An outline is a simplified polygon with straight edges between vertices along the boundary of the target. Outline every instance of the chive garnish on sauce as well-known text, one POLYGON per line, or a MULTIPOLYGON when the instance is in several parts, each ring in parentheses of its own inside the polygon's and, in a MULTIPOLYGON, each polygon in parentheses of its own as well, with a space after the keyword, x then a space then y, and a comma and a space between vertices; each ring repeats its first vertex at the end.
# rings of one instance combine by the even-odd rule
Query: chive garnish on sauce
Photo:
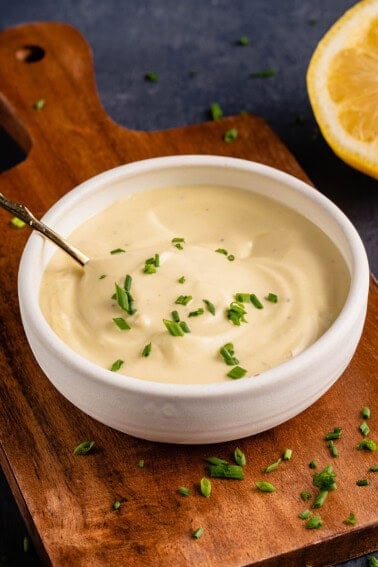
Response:
POLYGON ((185 243, 185 239, 182 237, 174 237, 171 241, 172 244, 179 250, 183 250, 183 244, 185 243))
POLYGON ((185 333, 190 333, 191 331, 189 327, 185 321, 181 321, 180 320, 179 325, 184 332, 185 333))
POLYGON ((125 250, 121 248, 117 248, 112 250, 111 249, 110 254, 113 255, 121 253, 125 253, 125 250))
POLYGON ((178 304, 186 306, 192 299, 192 296, 190 295, 181 295, 176 299, 175 304, 178 304))
POLYGON ((111 371, 115 372, 117 371, 121 368, 124 363, 125 362, 121 359, 117 359, 112 365, 111 367, 111 371))
POLYGON ((131 328, 125 319, 121 317, 117 317, 112 319, 113 321, 120 330, 128 330, 131 328))
POLYGON ((198 308, 197 310, 189 312, 188 317, 196 317, 202 315, 204 313, 204 309, 202 308, 198 308))
POLYGON ((160 258, 159 254, 155 254, 154 257, 149 258, 145 260, 144 273, 151 274, 156 273, 157 269, 160 265, 160 258))
POLYGON ((128 273, 125 278, 124 285, 124 290, 130 292, 132 282, 132 278, 128 273))
POLYGON ((101 274, 98 279, 101 280, 105 278, 106 278, 106 274, 101 274))
POLYGON ((228 343, 226 344, 220 348, 220 353, 227 365, 232 366, 236 365, 240 362, 239 361, 234 355, 234 347, 232 343, 228 343))
POLYGON ((247 322, 244 316, 246 312, 243 305, 239 302, 235 301, 233 301, 228 309, 226 313, 228 318, 234 325, 239 326, 240 326, 241 322, 247 322))
POLYGON ((216 252, 227 256, 228 254, 227 250, 222 248, 219 248, 214 251, 216 252))
POLYGON ((181 322, 180 321, 180 317, 179 314, 177 310, 175 310, 171 312, 171 316, 173 321, 177 323, 181 322))
POLYGON ((250 300, 253 305, 258 309, 263 309, 263 305, 262 304, 255 294, 251 294, 250 296, 250 300))
POLYGON ((227 373, 227 376, 233 379, 239 379, 245 376, 247 372, 247 370, 239 366, 235 366, 234 368, 227 373))
POLYGON ((277 303, 278 301, 278 297, 277 295, 273 293, 270 293, 264 298, 268 301, 272 303, 277 303))
POLYGON ((169 333, 173 336, 184 336, 185 332, 182 328, 180 324, 175 321, 168 320, 163 318, 163 322, 169 333))
POLYGON ((182 284, 185 283, 186 280, 185 276, 181 276, 178 280, 178 283, 182 284))
POLYGON ((151 342, 147 344, 146 344, 144 348, 143 349, 142 353, 142 357, 147 357, 149 356, 151 352, 152 346, 151 342))
POLYGON ((215 315, 215 308, 214 304, 210 301, 206 299, 203 299, 203 303, 204 302, 206 306, 208 311, 213 315, 215 315))

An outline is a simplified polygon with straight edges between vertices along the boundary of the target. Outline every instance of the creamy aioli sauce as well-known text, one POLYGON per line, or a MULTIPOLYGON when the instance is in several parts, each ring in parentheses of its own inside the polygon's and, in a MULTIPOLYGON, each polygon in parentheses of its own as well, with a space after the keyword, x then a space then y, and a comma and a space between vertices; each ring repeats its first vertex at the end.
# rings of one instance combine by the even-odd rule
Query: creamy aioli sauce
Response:
POLYGON ((306 218, 266 197, 247 191, 225 187, 196 186, 192 187, 171 187, 134 194, 89 219, 73 232, 69 240, 92 259, 83 270, 61 251, 55 253, 44 273, 40 293, 41 308, 50 326, 75 352, 109 370, 117 359, 124 361, 118 373, 146 380, 187 384, 229 381, 227 374, 233 367, 226 364, 218 350, 227 343, 232 343, 240 366, 248 371, 245 377, 256 375, 298 354, 320 337, 336 319, 345 302, 350 282, 349 271, 340 253, 326 235, 306 218), (264 307, 258 310, 252 303, 244 303, 246 321, 236 326, 227 317, 227 312, 237 293, 255 294, 264 307), (126 274, 132 275, 131 293, 137 311, 132 315, 127 314, 112 297, 116 282, 123 288, 126 274), (163 323, 163 319, 171 320, 174 309, 192 331, 182 336, 172 336, 163 323), (144 273, 145 261, 159 253, 160 264, 152 274, 144 273), (124 317, 131 330, 120 330, 112 319, 124 317), (174 303, 180 295, 189 295, 193 298, 186 306, 174 303), (185 238, 181 250, 171 243, 175 237, 185 238), (215 306, 215 316, 205 306, 204 298, 215 306), (265 299, 269 293, 277 294, 277 304, 265 299), (143 348, 151 342, 151 353, 142 357, 143 348), (236 258, 232 261, 224 254, 215 251, 221 248, 236 258), (204 308, 204 314, 188 317, 189 313, 204 308), (111 254, 116 248, 126 251, 111 254), (185 276, 184 284, 177 281, 185 276))

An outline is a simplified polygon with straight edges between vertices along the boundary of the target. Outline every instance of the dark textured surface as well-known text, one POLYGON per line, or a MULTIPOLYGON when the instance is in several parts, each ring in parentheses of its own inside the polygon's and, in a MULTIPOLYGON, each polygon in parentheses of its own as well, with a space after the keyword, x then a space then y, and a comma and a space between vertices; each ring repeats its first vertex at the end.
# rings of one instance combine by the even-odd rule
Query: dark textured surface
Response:
MULTIPOLYGON (((58 3, 46 0, 17 0, 10 2, 0 1, 0 29, 31 21, 63 21, 76 26, 85 36, 93 48, 98 89, 105 108, 112 118, 127 128, 157 130, 208 120, 210 102, 217 101, 227 116, 246 109, 265 118, 293 153, 319 190, 332 199, 352 220, 364 241, 373 271, 378 274, 377 213, 377 182, 353 170, 338 159, 326 145, 315 124, 309 104, 305 84, 305 74, 309 59, 319 39, 338 17, 355 2, 348 0, 329 1, 291 0, 284 2, 273 0, 111 0, 102 3, 91 0, 62 0, 58 3), (271 68, 277 71, 274 77, 263 79, 250 79, 249 73, 271 68), (155 84, 147 82, 144 75, 149 71, 157 72, 159 79, 155 84), (237 43, 242 35, 249 36, 250 44, 244 47, 237 43)), ((0 476, 0 565, 39 565, 33 551, 23 552, 24 527, 14 506, 5 479, 0 476)), ((18 156, 5 137, 0 135, 1 152, 0 169, 12 165, 18 156)), ((359 567, 367 565, 367 558, 362 558, 344 565, 359 567)))

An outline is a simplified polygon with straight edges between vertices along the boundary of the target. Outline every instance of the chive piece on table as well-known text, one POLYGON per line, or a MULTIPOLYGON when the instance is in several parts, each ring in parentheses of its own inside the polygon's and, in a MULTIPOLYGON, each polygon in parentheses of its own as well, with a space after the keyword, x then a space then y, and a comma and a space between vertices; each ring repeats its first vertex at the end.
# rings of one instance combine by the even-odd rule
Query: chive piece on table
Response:
POLYGON ((375 452, 377 448, 377 444, 371 439, 364 438, 356 447, 359 450, 363 450, 375 452))
POLYGON ((314 460, 312 460, 309 464, 309 468, 314 469, 318 468, 317 467, 317 462, 314 460))
POLYGON ((371 414, 370 408, 366 406, 364 406, 361 411, 361 416, 362 414, 363 419, 369 419, 371 414))
POLYGON ((342 435, 342 428, 340 427, 336 427, 332 430, 334 431, 328 432, 325 436, 325 440, 330 441, 328 440, 333 440, 340 439, 342 435))
POLYGON ((200 482, 200 491, 202 495, 203 496, 207 498, 210 497, 211 491, 211 482, 208 478, 204 477, 203 477, 200 482))
POLYGON ((117 501, 114 501, 113 505, 113 509, 115 510, 119 510, 121 506, 121 502, 119 500, 115 500, 117 501))
POLYGON ((258 490, 264 492, 274 492, 276 489, 274 485, 266 481, 259 481, 255 483, 258 490))
POLYGON ((192 532, 192 537, 195 539, 199 539, 203 536, 204 532, 204 529, 201 527, 198 528, 192 532))
POLYGON ((120 330, 130 330, 131 327, 129 325, 126 320, 122 317, 117 317, 112 319, 113 321, 120 330))
POLYGON ((352 512, 351 511, 347 519, 346 519, 342 522, 347 525, 352 525, 352 526, 356 525, 357 521, 357 519, 354 513, 352 512))
POLYGON ((225 464, 209 464, 208 469, 209 475, 213 478, 225 478, 239 480, 243 480, 244 476, 243 468, 239 465, 225 464))
POLYGON ((210 464, 215 465, 226 465, 230 464, 225 460, 215 456, 211 456, 204 459, 210 464))
POLYGON ((337 457, 338 455, 338 450, 333 441, 334 440, 329 440, 331 441, 328 441, 327 445, 330 450, 330 453, 332 457, 337 457))
POLYGON ((152 346, 151 342, 147 344, 146 344, 144 348, 143 349, 142 353, 142 357, 147 357, 149 356, 151 352, 152 346))
POLYGON ((282 458, 284 461, 288 461, 291 460, 293 451, 292 450, 287 448, 283 453, 282 458))
POLYGON ((203 299, 203 303, 204 302, 206 306, 208 311, 213 315, 215 315, 215 307, 213 303, 207 299, 203 299))
POLYGON ((233 379, 239 379, 243 377, 247 374, 247 370, 239 366, 235 366, 234 368, 227 373, 227 376, 233 379))
POLYGON ((364 420, 359 427, 360 431, 361 431, 362 435, 366 437, 370 432, 370 429, 367 423, 364 420))
POLYGON ((112 365, 111 367, 111 371, 115 372, 119 370, 122 366, 124 363, 125 362, 121 359, 117 359, 112 365))
POLYGON ((76 455, 84 455, 90 452, 95 444, 95 442, 93 441, 85 441, 80 443, 80 444, 76 446, 73 452, 76 455))
POLYGON ((300 493, 301 500, 302 499, 304 501, 310 500, 312 498, 312 494, 310 492, 304 491, 300 493))
POLYGON ((313 516, 309 518, 306 523, 305 526, 307 529, 317 529, 321 527, 323 523, 320 516, 313 516))
POLYGON ((320 508, 324 503, 328 495, 328 490, 321 490, 317 496, 316 497, 312 505, 312 508, 317 509, 315 508, 320 508))
POLYGON ((138 462, 138 467, 140 468, 144 468, 145 464, 145 463, 144 459, 140 459, 138 462))
POLYGON ((264 470, 265 473, 269 473, 274 471, 277 470, 280 464, 282 459, 280 457, 278 460, 267 466, 264 470))
POLYGON ((210 115, 213 121, 214 120, 220 120, 223 116, 223 112, 219 104, 215 102, 212 102, 210 106, 210 115))
POLYGON ((307 509, 297 515, 301 519, 307 519, 312 515, 310 510, 307 509))
POLYGON ((243 467, 247 464, 246 457, 243 451, 238 447, 237 446, 234 452, 234 459, 237 465, 243 467))
POLYGON ((369 469, 370 472, 378 472, 378 465, 372 465, 369 469))
POLYGON ((223 136, 223 140, 227 143, 229 143, 233 142, 237 139, 238 135, 238 130, 235 128, 231 128, 225 132, 223 136))
POLYGON ((178 489, 179 494, 183 495, 181 496, 186 496, 186 497, 191 495, 191 492, 189 488, 182 486, 181 485, 178 489))

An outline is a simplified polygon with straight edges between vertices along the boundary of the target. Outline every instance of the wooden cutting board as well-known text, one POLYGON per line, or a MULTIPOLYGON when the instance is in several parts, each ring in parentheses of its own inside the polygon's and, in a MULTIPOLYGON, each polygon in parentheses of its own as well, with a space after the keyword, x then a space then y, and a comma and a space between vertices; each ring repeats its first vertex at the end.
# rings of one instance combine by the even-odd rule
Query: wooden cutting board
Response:
MULTIPOLYGON (((189 566, 214 567, 327 565, 375 550, 378 546, 377 474, 367 470, 378 461, 378 454, 357 451, 361 406, 371 405, 370 436, 378 441, 376 329, 378 316, 378 288, 372 281, 368 315, 363 337, 350 367, 326 395, 305 412, 285 424, 254 437, 213 446, 173 446, 138 440, 99 424, 76 409, 55 390, 38 367, 27 344, 20 319, 16 289, 18 262, 29 231, 11 229, 8 215, 1 210, 1 309, 0 410, 1 464, 41 557, 50 566, 189 566), (338 489, 330 494, 320 513, 325 524, 318 530, 307 530, 297 514, 309 506, 300 500, 300 491, 312 489, 312 472, 307 463, 316 458, 320 468, 332 462, 337 473, 338 489), (199 494, 198 483, 205 473, 205 456, 214 455, 230 459, 237 444, 246 453, 245 481, 213 480, 213 494, 208 500, 199 494), (338 443, 339 457, 331 459, 323 435, 335 426, 342 426, 345 432, 338 443), (293 458, 271 474, 262 473, 265 466, 276 460, 286 447, 293 449, 293 458), (86 456, 73 456, 73 448, 85 438, 96 441, 96 450, 86 456), (257 493, 255 481, 267 478, 277 486, 275 494, 257 493), (353 511, 359 520, 355 528, 342 523, 353 511), (191 497, 179 496, 177 488, 182 485, 191 488, 191 497), (197 541, 190 536, 197 527, 204 527, 204 536, 197 541), (369 478, 370 486, 356 487, 356 479, 369 478), (122 503, 118 510, 112 509, 115 499, 122 503), (144 469, 137 465, 143 459, 144 469)), ((28 204, 40 216, 61 196, 82 181, 106 169, 143 158, 174 154, 203 153, 237 156, 274 166, 308 181, 299 165, 263 120, 251 114, 162 132, 135 132, 117 126, 105 113, 96 94, 91 51, 78 31, 64 24, 39 23, 14 28, 0 33, 0 123, 28 153, 26 161, 0 175, 0 190, 11 198, 28 204), (240 136, 234 143, 226 144, 221 137, 229 127, 237 127, 240 136), (38 99, 45 99, 45 107, 38 111, 32 107, 38 99)))

